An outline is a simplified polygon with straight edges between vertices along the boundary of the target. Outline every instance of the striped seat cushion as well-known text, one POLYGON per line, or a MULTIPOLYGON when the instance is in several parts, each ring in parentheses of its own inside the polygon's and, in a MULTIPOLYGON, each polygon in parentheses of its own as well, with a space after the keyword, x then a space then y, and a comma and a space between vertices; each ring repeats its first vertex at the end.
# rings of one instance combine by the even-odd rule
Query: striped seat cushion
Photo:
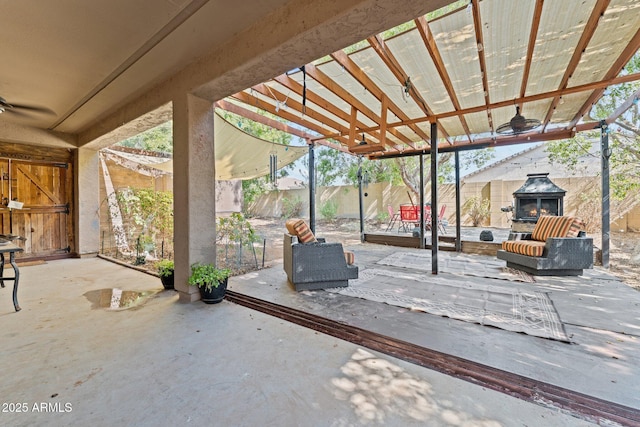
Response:
POLYGON ((509 240, 502 242, 502 249, 506 251, 529 256, 538 257, 542 257, 545 246, 545 242, 541 241, 529 240, 509 240))
POLYGON ((291 234, 297 236, 300 243, 304 243, 317 242, 317 239, 304 220, 300 219, 290 219, 286 221, 285 225, 290 235, 291 234))
POLYGON ((575 218, 568 216, 540 216, 536 224, 532 233, 532 239, 535 240, 545 242, 548 237, 567 237, 574 222, 575 218))
POLYGON ((566 237, 578 237, 578 236, 580 232, 581 231, 585 230, 585 223, 579 218, 574 218, 574 219, 568 232, 567 233, 566 237))
POLYGON ((285 224, 288 234, 295 235, 296 235, 296 232, 294 227, 297 222, 301 221, 301 219, 296 218, 293 218, 286 220, 285 224))
POLYGON ((349 251, 344 251, 345 260, 348 266, 354 264, 355 260, 355 255, 353 252, 349 251))

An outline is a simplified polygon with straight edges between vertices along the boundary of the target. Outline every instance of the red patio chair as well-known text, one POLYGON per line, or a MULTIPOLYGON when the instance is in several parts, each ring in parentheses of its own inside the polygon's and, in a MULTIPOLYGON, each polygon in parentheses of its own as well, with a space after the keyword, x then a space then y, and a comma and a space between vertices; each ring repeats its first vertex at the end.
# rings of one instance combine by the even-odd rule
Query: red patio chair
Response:
POLYGON ((446 234, 446 229, 443 222, 444 216, 446 209, 446 205, 442 205, 439 213, 438 220, 438 230, 442 232, 442 234, 446 234))
POLYGON ((398 212, 394 212, 393 206, 389 205, 388 204, 389 222, 387 227, 385 231, 386 232, 388 232, 391 228, 392 230, 394 225, 400 218, 400 213, 398 212))
POLYGON ((430 205, 426 205, 425 204, 423 213, 424 217, 425 226, 425 230, 430 231, 431 229, 431 207, 430 205))
POLYGON ((402 204, 404 205, 400 205, 400 226, 397 228, 399 233, 401 227, 405 233, 410 231, 407 227, 409 224, 414 226, 419 223, 418 210, 417 206, 406 204, 402 204))

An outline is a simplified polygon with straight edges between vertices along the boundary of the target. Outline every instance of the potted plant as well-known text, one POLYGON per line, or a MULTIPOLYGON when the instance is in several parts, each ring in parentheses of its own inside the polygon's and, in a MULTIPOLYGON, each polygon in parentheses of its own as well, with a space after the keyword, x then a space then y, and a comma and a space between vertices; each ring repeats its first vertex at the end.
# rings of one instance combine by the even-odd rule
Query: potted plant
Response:
POLYGON ((219 303, 224 298, 226 291, 228 279, 231 273, 230 269, 223 268, 223 269, 218 268, 213 264, 206 264, 197 262, 191 265, 191 274, 188 280, 189 285, 198 286, 201 296, 202 301, 209 304, 219 303))
POLYGON ((156 268, 159 275, 164 288, 167 289, 174 289, 174 260, 164 259, 156 262, 156 268))

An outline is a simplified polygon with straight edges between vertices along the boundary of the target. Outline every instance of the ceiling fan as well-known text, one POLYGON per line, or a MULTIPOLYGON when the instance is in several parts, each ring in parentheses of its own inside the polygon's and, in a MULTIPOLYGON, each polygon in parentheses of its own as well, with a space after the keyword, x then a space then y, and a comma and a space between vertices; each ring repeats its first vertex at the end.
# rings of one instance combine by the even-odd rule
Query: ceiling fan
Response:
POLYGON ((10 103, 6 101, 3 97, 0 97, 0 114, 5 113, 10 113, 23 116, 28 116, 27 112, 38 113, 54 114, 53 111, 45 107, 31 105, 10 103))
POLYGON ((512 135, 516 135, 527 131, 532 130, 540 126, 541 122, 536 119, 526 119, 524 116, 520 115, 520 107, 516 105, 516 115, 507 123, 502 124, 496 129, 496 133, 503 134, 512 135))

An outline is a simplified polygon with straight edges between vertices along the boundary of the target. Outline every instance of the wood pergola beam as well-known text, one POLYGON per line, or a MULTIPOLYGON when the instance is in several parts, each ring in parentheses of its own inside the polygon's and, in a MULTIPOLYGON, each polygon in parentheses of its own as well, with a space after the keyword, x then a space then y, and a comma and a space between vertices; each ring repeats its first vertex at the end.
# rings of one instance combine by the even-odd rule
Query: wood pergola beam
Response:
MULTIPOLYGON (((355 79, 366 88, 366 89, 382 103, 383 96, 387 98, 388 106, 389 110, 401 120, 408 120, 409 118, 400 107, 388 98, 374 81, 347 55, 341 50, 331 54, 331 57, 339 64, 355 79)), ((409 127, 424 141, 429 141, 430 137, 421 129, 415 125, 409 127)), ((415 144, 411 143, 407 144, 415 148, 415 144)))
MULTIPOLYGON (((453 105, 456 110, 460 110, 461 106, 458 99, 448 72, 447 71, 443 60, 427 21, 425 17, 420 17, 414 20, 414 21, 419 32, 422 38, 423 42, 433 61, 437 71, 445 87, 453 105)), ((459 119, 470 143, 472 141, 471 132, 464 116, 459 116, 459 119)))
MULTIPOLYGON (((350 105, 354 106, 362 113, 379 125, 381 124, 381 117, 374 112, 330 78, 313 64, 307 64, 305 67, 307 75, 311 77, 327 89, 342 99, 350 105)), ((406 144, 410 144, 411 140, 405 135, 395 129, 390 130, 390 132, 401 141, 406 144)))
MULTIPOLYGON (((401 85, 403 85, 408 94, 427 116, 435 115, 431 109, 414 86, 410 83, 410 79, 408 75, 403 69, 393 54, 386 48, 386 44, 382 38, 378 35, 367 38, 367 40, 383 62, 397 79, 401 85)), ((449 136, 438 122, 439 129, 445 139, 449 140, 449 136)))
MULTIPOLYGON (((285 74, 276 77, 274 80, 290 90, 302 97, 305 92, 307 100, 321 108, 338 117, 351 125, 351 119, 350 115, 309 89, 310 88, 306 88, 306 92, 301 84, 289 76, 285 74)), ((380 133, 376 131, 367 132, 376 139, 380 139, 381 137, 380 133)), ((363 123, 357 120, 355 123, 357 128, 363 128, 368 127, 363 123)))
MULTIPOLYGON (((567 87, 569 80, 575 71, 583 54, 594 34, 600 18, 609 6, 610 0, 598 0, 592 11, 583 31, 579 41, 576 46, 558 88, 563 89, 567 87)), ((543 122, 543 131, 550 121, 555 110, 560 100, 560 96, 555 96, 552 101, 543 122)))
MULTIPOLYGON (((505 136, 477 139, 470 143, 466 143, 454 145, 440 144, 438 147, 438 152, 468 151, 469 150, 512 145, 547 141, 570 138, 575 135, 575 131, 563 129, 559 129, 544 134, 534 133, 523 134, 512 136, 505 136)), ((376 153, 369 155, 369 159, 377 159, 392 158, 402 156, 413 156, 421 154, 427 155, 431 153, 431 148, 426 148, 422 149, 414 149, 395 152, 376 153)))
MULTIPOLYGON (((595 82, 559 90, 527 96, 513 100, 507 100, 493 103, 487 106, 483 105, 469 108, 457 111, 452 111, 431 116, 414 119, 408 121, 388 124, 389 127, 396 126, 405 126, 414 123, 433 122, 442 119, 460 115, 480 112, 486 109, 494 109, 513 105, 514 103, 525 103, 550 98, 602 88, 606 88, 607 86, 640 80, 640 73, 636 73, 598 82, 595 82)), ((338 134, 325 136, 328 138, 342 136, 338 134)), ((368 130, 375 130, 379 128, 369 128, 368 130)), ((575 127, 575 123, 573 126, 566 128, 569 129, 575 127)))
POLYGON ((325 146, 347 153, 349 153, 348 149, 339 144, 328 141, 324 139, 317 139, 315 135, 313 135, 291 126, 240 106, 234 103, 222 100, 216 102, 216 106, 224 110, 238 115, 289 134, 305 139, 309 143, 312 139, 317 144, 325 146))
MULTIPOLYGON (((329 130, 307 120, 306 120, 286 111, 280 110, 277 113, 275 107, 270 104, 263 102, 258 98, 245 92, 239 92, 232 95, 232 98, 249 105, 262 109, 280 117, 323 135, 330 134, 329 130)), ((331 137, 346 146, 348 143, 347 139, 341 136, 331 137)), ((317 140, 311 139, 315 142, 317 140)))

